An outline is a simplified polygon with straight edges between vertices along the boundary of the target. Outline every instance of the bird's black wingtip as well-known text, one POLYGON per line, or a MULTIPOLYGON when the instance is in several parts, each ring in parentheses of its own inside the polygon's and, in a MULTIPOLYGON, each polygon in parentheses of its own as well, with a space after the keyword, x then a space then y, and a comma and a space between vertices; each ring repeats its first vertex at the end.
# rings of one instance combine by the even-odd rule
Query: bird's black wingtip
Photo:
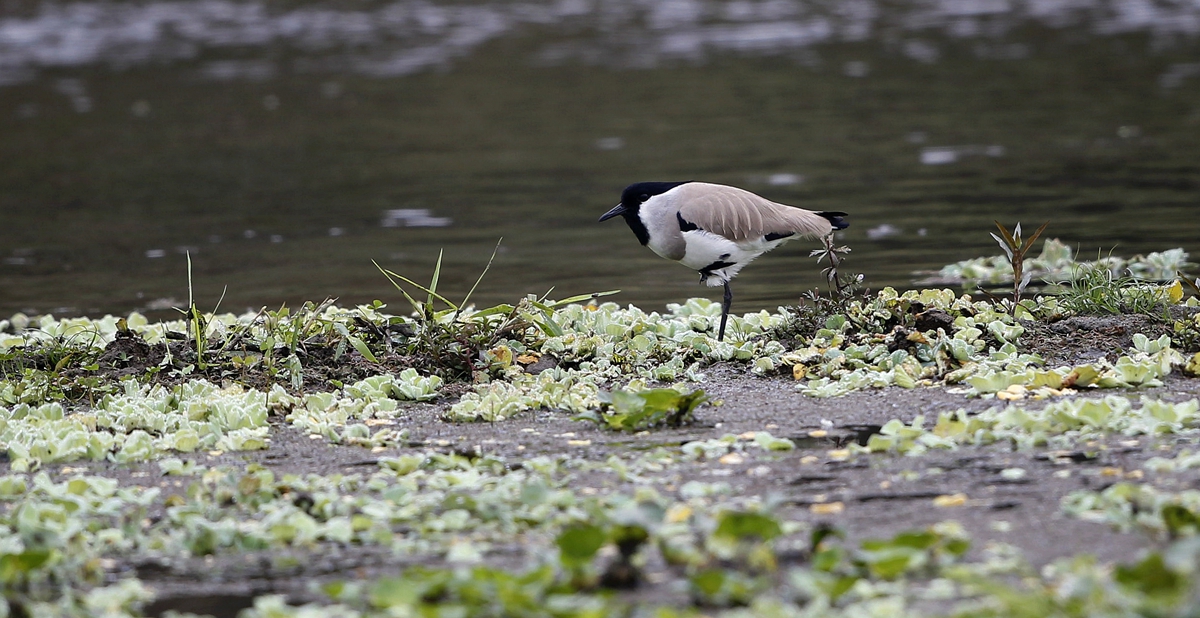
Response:
POLYGON ((850 224, 843 218, 849 216, 846 212, 818 212, 817 214, 827 219, 831 224, 834 230, 840 230, 848 228, 850 224))

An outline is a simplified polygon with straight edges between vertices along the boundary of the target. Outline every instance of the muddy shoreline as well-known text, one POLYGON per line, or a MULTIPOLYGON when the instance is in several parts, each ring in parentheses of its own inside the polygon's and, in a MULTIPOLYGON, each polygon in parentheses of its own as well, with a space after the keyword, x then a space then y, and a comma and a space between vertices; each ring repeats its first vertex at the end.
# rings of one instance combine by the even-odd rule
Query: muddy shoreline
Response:
MULTIPOLYGON (((327 444, 283 423, 272 423, 270 449, 252 452, 182 455, 183 459, 210 467, 260 465, 281 476, 370 474, 382 459, 426 449, 444 453, 496 457, 513 465, 536 455, 564 455, 593 462, 704 440, 764 431, 796 442, 797 449, 783 452, 747 451, 741 461, 706 459, 673 466, 658 473, 651 483, 664 493, 676 492, 689 480, 726 482, 740 498, 759 496, 773 504, 779 519, 843 530, 849 542, 885 537, 949 520, 958 521, 973 540, 967 559, 977 559, 994 541, 1015 546, 1035 568, 1060 558, 1090 553, 1103 563, 1127 562, 1143 550, 1162 547, 1163 543, 1139 532, 1119 533, 1107 525, 1066 517, 1059 504, 1071 491, 1103 489, 1136 470, 1150 457, 1169 457, 1195 444, 1191 439, 1170 437, 1114 437, 1074 454, 1045 449, 1017 451, 1004 444, 930 452, 918 457, 879 453, 843 459, 845 445, 862 441, 886 422, 963 409, 974 412, 998 405, 998 401, 970 398, 943 387, 870 389, 835 398, 817 399, 798 394, 791 379, 753 377, 742 364, 722 363, 706 368, 702 386, 715 402, 698 410, 693 425, 631 434, 615 433, 557 411, 531 410, 499 423, 448 423, 439 419, 447 403, 405 403, 394 421, 409 431, 407 446, 371 449, 327 444), (960 505, 934 506, 938 496, 966 496, 960 505), (1006 478, 1002 470, 1024 469, 1021 478, 1006 478), (840 503, 832 512, 821 507, 840 503)), ((403 556, 379 547, 327 544, 199 557, 145 555, 117 560, 109 575, 112 581, 133 573, 155 592, 156 600, 144 609, 149 616, 172 610, 232 617, 263 594, 281 594, 294 603, 322 601, 314 588, 327 581, 375 579, 416 565, 435 566, 428 556, 403 556)), ((80 472, 115 478, 125 485, 161 488, 164 497, 183 490, 190 480, 163 476, 155 463, 125 466, 101 461, 45 466, 52 478, 67 478, 80 472)), ((686 602, 678 577, 652 558, 645 581, 622 597, 686 602)), ((519 569, 530 563, 529 546, 517 538, 508 547, 493 547, 485 559, 487 565, 519 569)), ((583 473, 569 480, 571 487, 589 496, 635 489, 606 475, 583 473)), ((1174 377, 1164 386, 1137 393, 1176 402, 1197 397, 1200 380, 1174 377)), ((1200 473, 1172 480, 1191 488, 1200 485, 1200 473)), ((781 552, 782 565, 806 558, 781 552)))

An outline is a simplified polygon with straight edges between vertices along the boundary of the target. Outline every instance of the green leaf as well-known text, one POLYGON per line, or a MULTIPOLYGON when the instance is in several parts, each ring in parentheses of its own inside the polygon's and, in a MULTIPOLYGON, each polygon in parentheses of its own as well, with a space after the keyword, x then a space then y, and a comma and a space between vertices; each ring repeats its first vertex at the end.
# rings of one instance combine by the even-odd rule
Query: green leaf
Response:
POLYGON ((544 334, 550 337, 558 337, 563 335, 564 331, 552 320, 548 319, 546 320, 539 320, 534 322, 544 334))
POLYGON ((860 578, 853 576, 843 576, 835 579, 825 590, 831 600, 835 600, 850 590, 858 582, 860 578))
POLYGON ((364 341, 358 337, 351 335, 346 338, 351 344, 363 357, 372 362, 379 362, 375 356, 364 341))
POLYGON ((577 568, 590 562, 599 550, 606 543, 608 536, 606 532, 598 526, 587 524, 580 524, 568 528, 558 535, 555 542, 560 551, 560 558, 565 567, 577 568))
POLYGON ((0 555, 0 582, 8 584, 18 582, 30 575, 33 571, 46 564, 54 553, 49 549, 36 549, 34 550, 26 550, 18 554, 8 554, 0 555))
POLYGON ((736 540, 743 540, 755 538, 765 541, 770 540, 782 534, 782 528, 776 519, 768 515, 752 512, 725 511, 718 517, 718 526, 714 533, 715 536, 736 540))
POLYGON ((1123 565, 1118 565, 1115 570, 1114 576, 1117 582, 1127 587, 1138 591, 1149 596, 1172 597, 1185 591, 1188 586, 1188 581, 1184 576, 1168 568, 1160 554, 1156 552, 1150 554, 1140 562, 1133 566, 1123 565))
POLYGON ((844 551, 839 547, 833 547, 815 552, 811 561, 813 568, 822 571, 831 572, 839 566, 840 566, 844 557, 844 551))
POLYGON ((1037 240, 1048 225, 1050 221, 1047 221, 1040 226, 1035 232, 1035 233, 1022 243, 1023 247, 1022 256, 1030 249, 1036 240, 1037 240))
POLYGON ((720 569, 709 569, 693 575, 690 579, 690 583, 705 597, 712 597, 716 595, 720 592, 725 583, 726 575, 724 571, 720 569))
POLYGON ((412 607, 422 598, 424 590, 415 580, 403 577, 387 577, 379 580, 371 587, 368 596, 370 604, 377 608, 384 609, 392 607, 412 607))
POLYGON ((502 304, 475 312, 469 315, 472 318, 477 318, 488 317, 494 315, 502 315, 512 313, 515 307, 509 304, 502 304))
POLYGON ((895 579, 908 570, 919 552, 910 548, 898 547, 893 547, 863 553, 861 559, 873 576, 885 579, 895 579))
POLYGON ((896 535, 890 542, 891 545, 899 547, 908 547, 921 550, 926 550, 936 545, 940 537, 934 532, 928 530, 920 532, 903 532, 896 535))
MULTIPOLYGON (((615 390, 610 393, 600 393, 600 400, 609 407, 598 416, 611 429, 630 431, 637 431, 661 425, 678 426, 690 420, 695 408, 709 399, 701 389, 684 395, 674 389, 650 389, 634 392, 615 390)), ((594 415, 585 415, 576 418, 595 420, 594 415)))
POLYGON ((1186 532, 1190 529, 1193 532, 1200 532, 1200 519, 1195 512, 1180 504, 1168 504, 1163 507, 1161 511, 1161 516, 1168 531, 1172 536, 1176 536, 1182 532, 1186 532))

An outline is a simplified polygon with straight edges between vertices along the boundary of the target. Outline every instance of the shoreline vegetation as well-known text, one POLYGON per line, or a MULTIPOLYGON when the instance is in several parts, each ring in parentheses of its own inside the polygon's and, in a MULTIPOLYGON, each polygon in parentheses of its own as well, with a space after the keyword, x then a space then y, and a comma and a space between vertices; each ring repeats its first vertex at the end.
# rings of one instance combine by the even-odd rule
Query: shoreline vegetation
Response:
POLYGON ((481 309, 438 292, 440 257, 428 286, 380 268, 397 288, 401 303, 339 307, 334 300, 239 315, 182 307, 179 320, 152 322, 139 314, 90 318, 15 315, 0 322, 0 616, 242 615, 248 618, 296 616, 1163 616, 1186 615, 1200 599, 1200 456, 1195 445, 1200 426, 1200 294, 1183 250, 1081 261, 1058 240, 1046 239, 1038 256, 1024 256, 1032 242, 1001 228, 1006 255, 947 265, 924 283, 973 289, 1012 287, 1011 299, 939 289, 863 291, 827 243, 829 292, 811 293, 796 306, 731 316, 725 342, 715 341, 720 304, 697 298, 650 312, 606 300, 611 291, 553 301, 546 295, 481 309))

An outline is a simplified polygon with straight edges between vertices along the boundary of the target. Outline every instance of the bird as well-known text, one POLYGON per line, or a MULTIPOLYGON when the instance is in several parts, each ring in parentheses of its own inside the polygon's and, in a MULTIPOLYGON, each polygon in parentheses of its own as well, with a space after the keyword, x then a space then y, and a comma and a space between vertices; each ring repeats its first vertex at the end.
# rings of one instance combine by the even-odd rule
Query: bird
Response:
POLYGON ((742 268, 761 255, 795 238, 821 238, 849 226, 844 212, 817 212, 774 202, 749 191, 732 186, 694 181, 661 182, 651 181, 631 184, 623 190, 620 203, 599 217, 599 223, 618 216, 623 218, 640 242, 661 257, 678 262, 700 273, 700 283, 713 287, 724 286, 724 293, 718 341, 723 341, 728 316, 732 301, 730 282, 742 268))

